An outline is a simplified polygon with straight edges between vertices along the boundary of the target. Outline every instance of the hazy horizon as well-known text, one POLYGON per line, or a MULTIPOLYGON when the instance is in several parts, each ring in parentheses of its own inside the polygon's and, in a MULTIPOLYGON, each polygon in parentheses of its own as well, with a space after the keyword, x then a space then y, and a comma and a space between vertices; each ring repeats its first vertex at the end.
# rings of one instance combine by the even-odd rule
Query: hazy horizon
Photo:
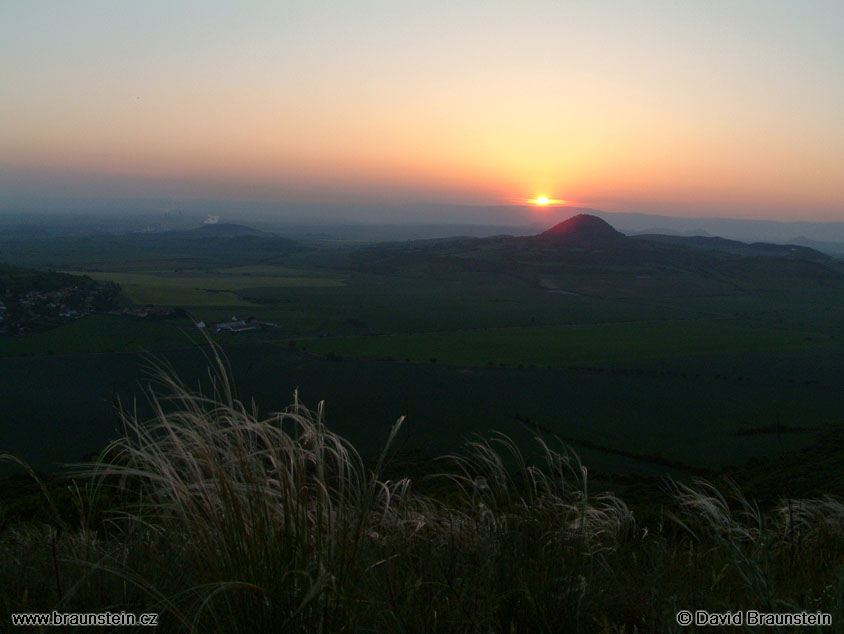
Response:
POLYGON ((803 243, 839 256, 844 253, 844 221, 790 221, 718 216, 678 216, 609 211, 591 208, 570 206, 545 207, 540 215, 529 205, 504 205, 482 206, 415 203, 400 205, 286 204, 255 201, 146 199, 105 200, 80 200, 44 202, 34 207, 0 208, 0 226, 12 227, 39 226, 67 233, 83 234, 106 231, 110 233, 180 230, 199 226, 209 219, 222 224, 240 224, 279 234, 292 236, 324 231, 367 241, 443 238, 461 235, 481 237, 501 234, 532 235, 581 213, 596 215, 627 235, 652 233, 722 237, 747 242, 803 243))
POLYGON ((95 200, 234 201, 302 208, 343 207, 343 219, 365 219, 370 209, 393 210, 383 217, 404 223, 412 206, 531 209, 536 222, 545 222, 559 210, 523 204, 541 197, 576 207, 677 217, 719 217, 789 221, 844 221, 844 126, 844 79, 838 63, 844 53, 844 4, 824 2, 744 2, 682 3, 482 3, 295 2, 234 4, 216 1, 188 7, 156 1, 121 5, 88 1, 69 4, 9 3, 0 8, 0 65, 6 84, 0 104, 0 207, 8 209, 95 200))

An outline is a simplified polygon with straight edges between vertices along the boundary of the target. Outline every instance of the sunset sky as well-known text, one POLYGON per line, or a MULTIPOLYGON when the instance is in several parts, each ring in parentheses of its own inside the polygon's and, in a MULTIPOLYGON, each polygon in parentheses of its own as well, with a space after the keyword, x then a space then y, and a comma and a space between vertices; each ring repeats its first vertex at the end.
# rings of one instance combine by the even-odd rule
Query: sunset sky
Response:
POLYGON ((147 0, 132 2, 33 2, 5 0, 0 11, 0 208, 46 198, 151 198, 252 200, 312 203, 368 203, 521 204, 538 197, 608 210, 677 215, 844 221, 844 1, 575 2, 416 1, 184 2, 147 0))

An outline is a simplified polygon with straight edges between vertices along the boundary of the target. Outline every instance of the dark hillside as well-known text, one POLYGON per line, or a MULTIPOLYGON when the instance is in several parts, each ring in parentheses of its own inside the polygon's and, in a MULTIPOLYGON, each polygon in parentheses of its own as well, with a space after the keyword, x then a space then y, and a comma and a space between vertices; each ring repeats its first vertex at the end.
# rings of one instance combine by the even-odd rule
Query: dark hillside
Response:
POLYGON ((0 300, 5 296, 22 294, 30 292, 44 292, 53 291, 73 285, 85 288, 94 288, 98 285, 90 278, 86 276, 78 276, 52 271, 42 271, 19 267, 10 266, 0 262, 0 300))
POLYGON ((118 234, 99 234, 84 236, 63 236, 46 238, 35 244, 22 240, 0 242, 4 259, 29 267, 62 270, 121 270, 142 267, 157 269, 203 267, 219 267, 257 263, 310 249, 295 240, 242 225, 228 224, 205 225, 191 230, 118 234))
POLYGON ((745 256, 766 256, 792 258, 825 262, 830 260, 829 256, 815 249, 804 246, 789 244, 776 244, 760 242, 749 243, 717 237, 693 236, 688 237, 656 234, 643 234, 632 237, 633 239, 707 250, 720 251, 745 256))
POLYGON ((617 244, 627 240, 626 236, 616 230, 605 221, 595 216, 584 214, 580 214, 559 223, 535 238, 545 241, 551 241, 577 247, 582 247, 592 245, 600 245, 617 244))
POLYGON ((600 218, 581 213, 536 236, 528 237, 499 236, 488 238, 396 243, 363 249, 351 256, 351 266, 365 272, 414 278, 431 278, 472 282, 505 277, 555 292, 622 297, 653 297, 736 294, 750 290, 789 286, 799 287, 812 280, 825 284, 844 285, 844 277, 828 265, 830 258, 809 248, 788 245, 748 244, 717 238, 680 238, 660 236, 653 240, 627 237, 600 218))
POLYGON ((178 233, 188 234, 192 237, 200 238, 203 237, 232 237, 255 236, 262 236, 269 237, 274 235, 245 225, 229 223, 213 224, 205 224, 195 229, 178 233))
POLYGON ((18 334, 47 329, 90 314, 115 309, 118 305, 119 286, 113 283, 97 282, 87 276, 74 275, 52 271, 42 271, 10 266, 0 263, 0 335, 18 334))

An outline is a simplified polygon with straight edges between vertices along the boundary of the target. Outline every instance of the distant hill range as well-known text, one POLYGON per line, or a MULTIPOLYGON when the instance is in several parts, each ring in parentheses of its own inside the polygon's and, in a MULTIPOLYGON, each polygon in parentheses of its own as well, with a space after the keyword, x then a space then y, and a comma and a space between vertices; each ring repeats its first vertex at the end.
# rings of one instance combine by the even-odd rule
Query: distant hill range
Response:
POLYGON ((706 250, 714 250, 746 256, 771 256, 797 258, 825 262, 830 260, 829 256, 813 248, 792 244, 777 244, 758 242, 748 244, 744 242, 717 237, 691 236, 686 237, 670 235, 650 234, 642 234, 631 237, 634 239, 646 240, 706 250))
POLYGON ((209 237, 222 237, 227 238, 249 236, 255 236, 272 237, 274 234, 258 230, 245 225, 232 223, 210 223, 191 230, 177 232, 198 238, 209 237))
POLYGON ((299 251, 305 248, 297 241, 269 232, 262 231, 242 224, 224 223, 217 224, 206 224, 191 230, 166 232, 155 234, 157 241, 167 243, 175 238, 177 241, 186 240, 212 248, 226 251, 248 249, 258 252, 263 251, 276 254, 299 251))
POLYGON ((750 244, 715 237, 648 235, 629 237, 614 229, 610 224, 594 215, 580 213, 535 236, 520 237, 458 238, 386 244, 360 250, 353 259, 356 266, 365 271, 412 277, 419 276, 487 283, 505 277, 551 291, 608 296, 660 296, 737 293, 753 290, 815 285, 834 285, 844 288, 844 276, 834 258, 804 246, 761 243, 750 244))
POLYGON ((17 238, 5 240, 0 235, 0 251, 7 259, 36 268, 60 270, 122 270, 140 263, 156 262, 155 266, 167 269, 200 266, 219 267, 249 265, 310 249, 295 240, 240 224, 207 224, 193 228, 165 231, 142 231, 118 234, 112 233, 96 233, 88 235, 69 234, 31 238, 17 238))

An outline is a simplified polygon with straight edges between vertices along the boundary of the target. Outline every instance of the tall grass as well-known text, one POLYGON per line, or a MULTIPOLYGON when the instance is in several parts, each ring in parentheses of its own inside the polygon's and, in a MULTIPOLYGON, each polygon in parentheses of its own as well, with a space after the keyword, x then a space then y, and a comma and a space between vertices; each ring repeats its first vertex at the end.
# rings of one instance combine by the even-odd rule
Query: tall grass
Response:
MULTIPOLYGON (((161 373, 158 391, 149 391, 153 420, 142 421, 133 413, 123 412, 125 435, 110 446, 91 474, 95 480, 117 482, 122 491, 131 490, 130 504, 115 519, 122 529, 145 540, 150 550, 179 562, 182 590, 158 593, 172 600, 184 628, 202 631, 233 631, 248 622, 258 631, 280 628, 284 630, 332 631, 336 624, 352 619, 358 608, 343 590, 362 565, 364 545, 379 528, 399 522, 408 482, 386 482, 379 479, 380 464, 370 471, 350 443, 325 428, 322 404, 312 412, 296 400, 287 410, 262 418, 236 398, 223 367, 212 378, 210 396, 188 389, 167 373, 161 373)), ((393 436, 401 426, 401 418, 394 427, 393 436)), ((155 587, 155 581, 147 580, 144 585, 155 587)))
POLYGON ((382 475, 390 444, 404 423, 397 421, 383 453, 371 462, 326 427, 321 404, 311 411, 295 399, 286 410, 266 416, 236 398, 223 361, 217 356, 206 391, 192 390, 164 371, 147 395, 153 416, 142 420, 135 408, 122 410, 124 433, 94 464, 76 470, 68 494, 75 510, 63 513, 57 506, 49 524, 10 524, 0 535, 0 607, 3 612, 120 610, 161 613, 162 632, 658 632, 674 630, 676 609, 825 610, 842 622, 844 503, 835 497, 788 501, 765 513, 733 484, 718 486, 704 481, 668 482, 668 509, 639 521, 618 495, 590 490, 589 472, 572 451, 537 438, 540 460, 534 463, 503 433, 470 440, 462 453, 448 456, 432 467, 428 495, 415 492, 409 479, 387 480, 382 475))

